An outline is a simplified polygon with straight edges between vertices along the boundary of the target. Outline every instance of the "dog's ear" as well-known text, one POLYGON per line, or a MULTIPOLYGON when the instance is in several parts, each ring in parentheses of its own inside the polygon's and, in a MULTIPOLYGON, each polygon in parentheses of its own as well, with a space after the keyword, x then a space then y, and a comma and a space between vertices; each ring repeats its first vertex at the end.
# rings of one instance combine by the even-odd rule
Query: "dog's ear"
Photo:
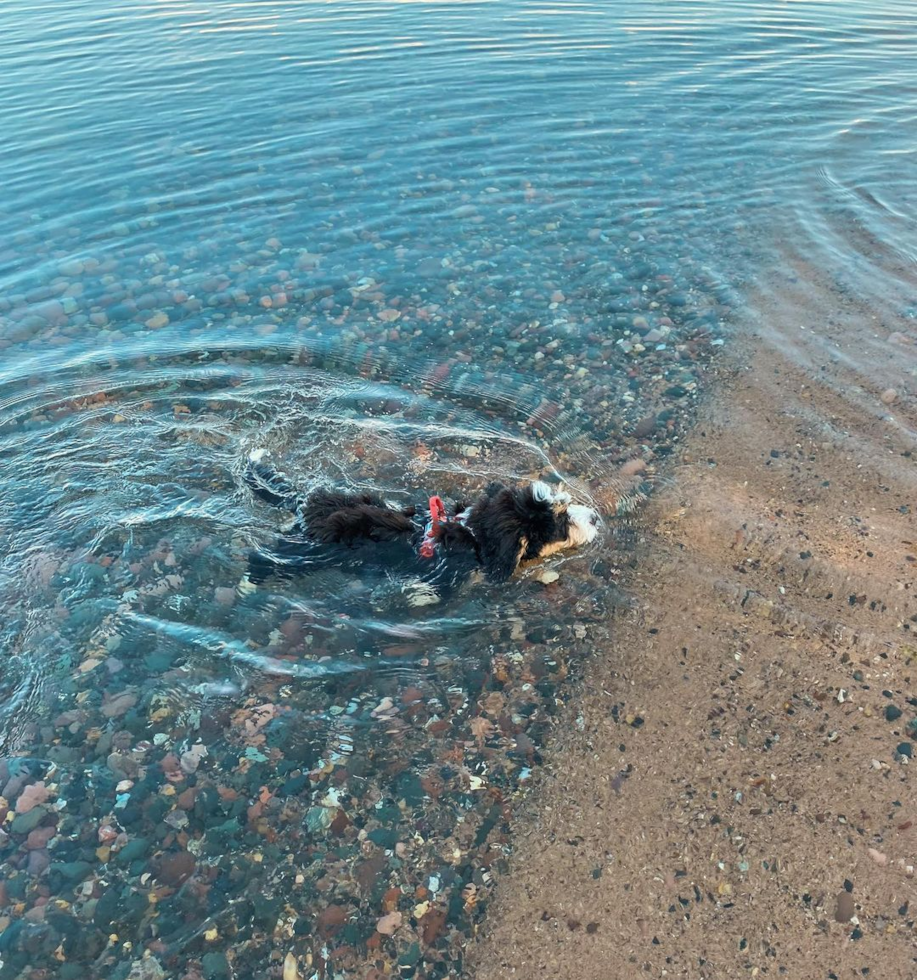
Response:
POLYGON ((524 516, 515 492, 497 483, 492 483, 471 510, 468 520, 468 526, 475 538, 480 562, 488 579, 496 583, 504 582, 511 578, 528 547, 528 538, 524 516))
POLYGON ((517 508, 515 498, 511 490, 504 489, 494 497, 490 498, 483 519, 475 529, 480 528, 479 545, 484 572, 491 581, 501 583, 511 578, 528 547, 528 538, 525 525, 517 508))
POLYGON ((492 582, 501 583, 508 581, 514 574, 528 546, 528 541, 521 524, 517 524, 515 528, 504 527, 499 536, 493 541, 482 556, 484 569, 487 576, 492 582))

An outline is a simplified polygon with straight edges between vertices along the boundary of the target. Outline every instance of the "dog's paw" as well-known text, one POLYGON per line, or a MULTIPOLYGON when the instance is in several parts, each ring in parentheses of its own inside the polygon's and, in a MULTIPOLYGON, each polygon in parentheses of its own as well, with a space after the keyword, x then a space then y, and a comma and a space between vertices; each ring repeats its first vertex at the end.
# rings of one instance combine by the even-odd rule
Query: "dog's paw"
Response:
POLYGON ((431 585, 419 579, 405 583, 402 587, 402 592, 406 595, 408 604, 413 607, 420 607, 437 604, 441 599, 435 588, 431 585))
POLYGON ((257 591, 257 585, 251 581, 247 575, 244 575, 239 581, 236 588, 237 593, 242 596, 247 596, 257 591))

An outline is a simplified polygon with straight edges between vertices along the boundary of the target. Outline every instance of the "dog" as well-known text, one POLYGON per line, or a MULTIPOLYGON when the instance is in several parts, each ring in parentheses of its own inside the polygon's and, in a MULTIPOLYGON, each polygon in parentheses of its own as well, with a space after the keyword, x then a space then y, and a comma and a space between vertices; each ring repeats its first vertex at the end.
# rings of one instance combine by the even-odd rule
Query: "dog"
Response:
POLYGON ((450 591, 480 570, 488 581, 495 584, 508 582, 521 563, 591 543, 599 531, 599 512, 587 506, 573 503, 570 495, 539 480, 518 488, 492 482, 475 502, 455 504, 452 514, 439 496, 430 497, 426 511, 414 507, 396 508, 374 493, 358 493, 319 488, 302 497, 286 477, 266 462, 262 450, 251 453, 243 480, 257 497, 294 515, 292 525, 279 537, 270 551, 258 550, 251 554, 247 573, 239 587, 248 592, 274 575, 287 576, 333 561, 353 567, 372 567, 390 576, 400 575, 412 606, 437 603, 450 591))

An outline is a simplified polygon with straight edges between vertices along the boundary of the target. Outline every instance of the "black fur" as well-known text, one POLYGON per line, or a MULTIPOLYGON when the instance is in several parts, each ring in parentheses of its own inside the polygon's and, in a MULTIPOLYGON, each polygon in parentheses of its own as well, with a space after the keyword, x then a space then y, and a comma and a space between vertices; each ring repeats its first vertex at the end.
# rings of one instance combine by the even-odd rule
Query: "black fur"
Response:
POLYGON ((492 483, 469 510, 464 524, 453 519, 439 526, 435 534, 436 546, 434 558, 422 558, 419 553, 426 517, 415 519, 414 507, 398 510, 387 505, 376 493, 355 494, 326 489, 315 490, 302 500, 288 481, 264 463, 252 462, 243 478, 253 492, 268 503, 290 510, 297 516, 292 531, 278 539, 271 552, 257 552, 251 556, 248 577, 256 585, 271 575, 305 571, 320 560, 328 560, 328 552, 316 553, 318 545, 361 550, 370 545, 385 544, 388 567, 411 573, 441 590, 443 584, 456 584, 480 566, 492 582, 504 582, 511 577, 522 560, 538 557, 547 545, 567 539, 570 519, 562 507, 559 512, 550 501, 537 499, 532 486, 512 488, 492 483))
POLYGON ((361 538, 379 542, 396 540, 413 535, 416 529, 413 521, 403 512, 389 508, 377 494, 354 495, 321 489, 313 492, 305 500, 300 510, 300 518, 309 537, 324 543, 351 544, 361 538))
POLYGON ((497 583, 511 578, 521 560, 538 557, 545 545, 566 539, 569 528, 569 520, 565 514, 556 514, 549 503, 536 500, 531 487, 509 489, 499 484, 491 484, 483 496, 472 508, 467 524, 478 544, 481 562, 489 578, 497 583))
POLYGON ((448 553, 473 552, 480 559, 480 552, 474 535, 464 525, 454 522, 449 522, 439 527, 434 534, 438 547, 448 553))

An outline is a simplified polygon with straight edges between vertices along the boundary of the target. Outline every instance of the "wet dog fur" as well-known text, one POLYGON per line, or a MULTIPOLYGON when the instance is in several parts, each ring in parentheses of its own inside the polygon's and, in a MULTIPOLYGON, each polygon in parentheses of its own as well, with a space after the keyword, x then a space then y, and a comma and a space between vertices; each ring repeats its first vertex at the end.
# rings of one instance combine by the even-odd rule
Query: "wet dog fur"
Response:
POLYGON ((570 495, 539 480, 517 488, 493 482, 470 506, 459 505, 455 516, 433 529, 433 556, 425 559, 419 552, 425 533, 426 514, 413 507, 397 509, 375 493, 349 493, 320 487, 302 498, 291 484, 256 452, 252 454, 244 475, 245 482, 260 499, 294 513, 293 527, 279 538, 271 552, 258 551, 251 556, 247 580, 255 586, 272 575, 307 570, 311 553, 316 547, 363 550, 384 545, 386 559, 404 573, 409 570, 437 594, 428 600, 436 602, 444 584, 456 585, 479 567, 490 582, 501 583, 511 578, 520 563, 591 542, 597 534, 598 514, 592 508, 572 503, 570 495))

